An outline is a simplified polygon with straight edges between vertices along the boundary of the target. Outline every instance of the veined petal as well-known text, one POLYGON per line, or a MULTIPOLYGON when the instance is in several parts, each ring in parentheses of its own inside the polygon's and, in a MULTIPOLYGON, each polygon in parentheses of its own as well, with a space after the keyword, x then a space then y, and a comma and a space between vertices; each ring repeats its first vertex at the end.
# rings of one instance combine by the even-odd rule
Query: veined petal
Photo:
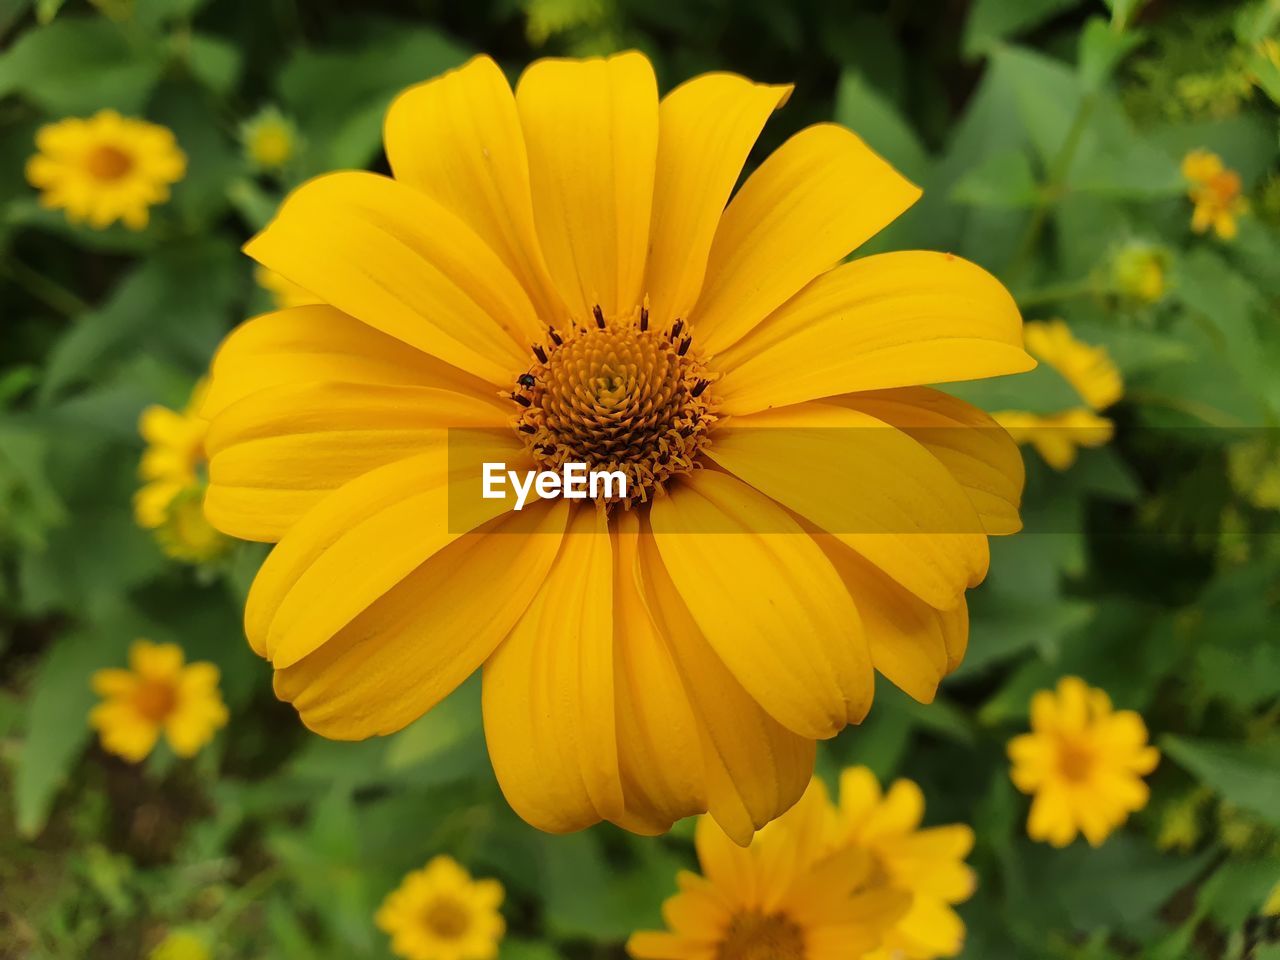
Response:
POLYGON ((739 418, 717 431, 715 443, 707 453, 716 463, 855 550, 931 606, 950 609, 960 601, 966 588, 982 580, 990 557, 981 522, 961 487, 931 454, 903 432, 861 412, 833 404, 807 403, 739 418))
MULTIPOLYGON (((533 63, 520 78, 514 95, 528 151, 535 224, 550 273, 572 316, 584 321, 598 303, 609 317, 630 311, 640 303, 648 244, 658 140, 658 102, 656 82, 649 60, 631 51, 605 59, 572 60, 546 59, 533 63)), ((568 318, 543 318, 558 323, 568 318)))
POLYGON ((319 649, 275 674, 275 691, 281 699, 292 702, 308 728, 329 738, 349 740, 395 732, 430 710, 482 664, 522 614, 548 572, 560 546, 569 507, 564 501, 539 503, 497 519, 439 551, 373 603, 319 649))
POLYGON ((344 172, 315 178, 292 192, 269 225, 245 246, 245 252, 263 265, 311 291, 323 301, 404 342, 497 385, 506 386, 527 361, 526 344, 542 330, 526 292, 500 259, 464 222, 432 198, 388 178, 364 172, 344 172))
POLYGON ((712 242, 728 199, 751 149, 770 114, 784 104, 793 87, 757 84, 735 74, 711 73, 695 77, 670 92, 660 103, 657 165, 645 292, 649 298, 651 311, 661 325, 688 316, 701 290, 712 242))
POLYGON ((504 428, 510 416, 497 397, 485 399, 432 387, 326 382, 308 382, 278 386, 253 393, 224 410, 213 424, 205 444, 209 458, 210 484, 205 503, 206 516, 219 530, 244 539, 276 541, 328 492, 371 470, 448 441, 446 428, 504 428))
POLYGON ((767 714, 741 686, 705 640, 667 570, 651 531, 644 528, 638 542, 645 603, 660 635, 672 638, 671 650, 698 722, 707 779, 706 792, 709 814, 738 845, 748 846, 755 831, 785 812, 799 799, 811 779, 816 748, 814 741, 793 734, 767 714))
POLYGON ((536 595, 506 640, 486 662, 483 678, 484 725, 491 761, 501 789, 514 810, 533 826, 551 833, 571 832, 602 820, 625 817, 616 732, 612 630, 612 550, 604 512, 584 505, 573 512, 560 552, 536 595))
POLYGON ((851 261, 821 276, 715 360, 725 377, 715 387, 723 412, 738 414, 851 392, 982 378, 1030 370, 1036 362, 1023 351, 1020 312, 1007 290, 990 274, 973 264, 949 254, 916 251, 887 253, 851 261))
POLYGON ((514 98, 504 74, 489 56, 476 56, 464 66, 402 92, 389 108, 383 130, 386 152, 395 178, 430 196, 466 223, 501 259, 526 290, 540 317, 550 322, 565 317, 566 309, 550 278, 535 231, 528 158, 514 98))
POLYGON ((201 416, 213 420, 224 409, 256 391, 289 384, 323 381, 426 386, 462 393, 482 400, 493 397, 492 385, 326 305, 307 305, 261 315, 241 324, 227 336, 214 357, 210 381, 200 409, 201 416))
POLYGON ((856 409, 900 429, 932 454, 962 487, 981 519, 985 532, 990 535, 1012 534, 1021 529, 1019 510, 1025 477, 1025 464, 1016 444, 1004 429, 980 409, 942 392, 923 387, 908 387, 833 397, 830 402, 856 409))
POLYGON ((650 515, 655 541, 666 568, 702 634, 744 688, 778 721, 800 735, 817 739, 832 736, 848 722, 860 722, 871 705, 873 675, 857 611, 831 565, 817 545, 777 504, 737 479, 713 471, 695 471, 654 502, 650 515))
POLYGON ((818 124, 801 131, 781 146, 748 179, 724 212, 711 248, 704 287, 692 314, 701 349, 712 356, 727 349, 799 290, 895 219, 917 200, 921 193, 851 131, 833 124, 818 124))

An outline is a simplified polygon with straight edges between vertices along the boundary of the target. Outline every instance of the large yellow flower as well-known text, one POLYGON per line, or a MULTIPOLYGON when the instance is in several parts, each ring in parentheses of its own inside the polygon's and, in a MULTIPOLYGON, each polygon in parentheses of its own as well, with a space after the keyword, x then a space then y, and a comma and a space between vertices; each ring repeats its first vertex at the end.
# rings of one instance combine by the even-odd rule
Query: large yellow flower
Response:
POLYGON ((126 118, 111 110, 104 110, 87 119, 70 118, 41 127, 36 136, 37 154, 31 157, 26 166, 27 181, 42 191, 39 203, 46 207, 64 209, 71 222, 87 221, 94 229, 103 229, 120 219, 129 229, 140 230, 148 224, 149 207, 168 200, 170 185, 182 179, 186 170, 186 158, 168 128, 137 119, 126 118))
POLYGON ((205 411, 211 417, 208 516, 222 531, 277 544, 257 577, 245 613, 250 644, 276 667, 275 688, 316 732, 343 739, 390 733, 413 721, 482 665, 485 736, 499 782, 515 810, 541 829, 566 832, 603 819, 649 834, 707 808, 738 842, 796 802, 810 779, 815 742, 862 718, 872 702, 873 667, 923 701, 961 658, 967 638, 966 592, 988 568, 987 534, 1015 532, 1023 475, 1018 450, 984 413, 922 384, 1028 370, 1017 307, 999 282, 974 265, 944 253, 893 253, 837 264, 916 200, 920 192, 848 130, 822 123, 792 136, 728 199, 757 133, 790 91, 722 73, 694 78, 659 101, 650 62, 634 52, 602 60, 543 60, 528 68, 514 94, 487 57, 401 94, 388 113, 384 137, 395 179, 355 171, 321 177, 296 190, 247 253, 323 301, 249 320, 218 351, 205 411), (543 500, 514 513, 512 500, 480 499, 481 461, 524 472, 574 461, 623 471, 630 481, 626 503, 543 500))
POLYGON ((499 944, 505 932, 505 922, 499 911, 504 895, 502 885, 494 879, 473 880, 467 871, 449 856, 434 857, 424 868, 407 875, 399 888, 389 894, 376 915, 376 925, 392 937, 392 950, 408 960, 489 960, 497 956, 499 944))
POLYGON ((1148 743, 1147 729, 1138 713, 1128 710, 1114 711, 1105 691, 1089 687, 1078 677, 1065 677, 1059 681, 1056 692, 1041 690, 1031 699, 1031 733, 1016 736, 1007 746, 1013 766, 1010 774, 1017 789, 1034 796, 1027 827, 1030 838, 1061 847, 1070 844, 1081 832, 1092 846, 1098 846, 1134 812, 1145 807, 1150 793, 1142 777, 1154 770, 1159 760, 1159 751, 1148 743))
POLYGON ((976 884, 974 872, 963 862, 975 842, 972 828, 960 823, 921 829, 925 799, 918 785, 904 778, 894 782, 883 796, 875 775, 863 766, 842 773, 834 841, 837 848, 852 846, 871 854, 875 884, 910 897, 910 908, 884 935, 882 946, 868 960, 931 960, 958 955, 963 947, 965 926, 951 906, 970 897, 976 884))
POLYGON ((174 644, 155 644, 140 639, 130 647, 129 669, 110 668, 97 671, 92 678, 93 688, 104 700, 90 712, 90 723, 99 733, 103 748, 131 762, 140 762, 150 753, 162 732, 176 755, 190 758, 212 739, 216 731, 227 723, 228 715, 218 690, 219 670, 212 663, 198 662, 185 665, 182 649, 174 644))
POLYGON ((876 950, 893 924, 903 916, 910 897, 879 882, 873 857, 857 845, 832 846, 834 813, 824 785, 815 779, 799 803, 759 833, 749 848, 738 847, 709 816, 700 818, 696 830, 696 845, 703 875, 683 871, 677 878, 680 891, 664 904, 663 915, 668 931, 634 933, 626 946, 635 960, 849 960, 876 950))

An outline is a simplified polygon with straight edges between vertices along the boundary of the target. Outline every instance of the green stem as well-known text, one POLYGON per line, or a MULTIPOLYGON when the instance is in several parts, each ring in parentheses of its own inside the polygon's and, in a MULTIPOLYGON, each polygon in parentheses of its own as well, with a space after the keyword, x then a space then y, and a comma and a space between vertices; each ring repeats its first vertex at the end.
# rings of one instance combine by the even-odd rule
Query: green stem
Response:
POLYGON ((1080 280, 1049 285, 1015 297, 1020 308, 1024 309, 1054 302, 1098 295, 1107 292, 1093 279, 1088 277, 1080 280))
POLYGON ((74 293, 18 260, 10 258, 0 261, 0 275, 6 276, 33 296, 51 308, 69 318, 73 318, 88 309, 88 305, 74 293))

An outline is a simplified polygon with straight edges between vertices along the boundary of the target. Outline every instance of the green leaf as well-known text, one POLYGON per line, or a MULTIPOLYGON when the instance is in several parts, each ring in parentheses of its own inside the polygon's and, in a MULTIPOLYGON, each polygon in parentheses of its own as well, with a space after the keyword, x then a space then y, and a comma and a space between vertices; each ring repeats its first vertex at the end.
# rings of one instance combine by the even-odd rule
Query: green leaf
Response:
POLYGON ((1085 90, 1098 90, 1104 85, 1124 57, 1143 41, 1142 35, 1132 31, 1127 32, 1116 29, 1102 18, 1094 16, 1088 20, 1080 37, 1079 68, 1085 90))
POLYGON ((1031 162, 1024 149, 992 153, 980 164, 963 175, 951 189, 951 199, 955 202, 974 206, 1015 209, 1031 207, 1038 201, 1039 191, 1031 162))
POLYGON ((929 156, 914 131, 893 105, 867 83, 861 75, 853 70, 846 69, 842 74, 837 90, 834 114, 835 121, 854 131, 874 149, 908 177, 918 182, 924 179, 930 167, 929 156))
POLYGON ((1064 11, 1078 6, 1082 0, 1019 0, 1015 3, 1008 0, 978 0, 972 6, 964 29, 963 50, 966 57, 974 57, 989 53, 998 41, 1023 33, 1064 11))
POLYGON ((1178 763, 1196 776, 1200 781, 1220 795, 1238 806, 1249 810, 1273 824, 1280 825, 1280 805, 1276 802, 1280 794, 1280 742, 1242 743, 1189 738, 1166 735, 1161 740, 1162 749, 1178 763))

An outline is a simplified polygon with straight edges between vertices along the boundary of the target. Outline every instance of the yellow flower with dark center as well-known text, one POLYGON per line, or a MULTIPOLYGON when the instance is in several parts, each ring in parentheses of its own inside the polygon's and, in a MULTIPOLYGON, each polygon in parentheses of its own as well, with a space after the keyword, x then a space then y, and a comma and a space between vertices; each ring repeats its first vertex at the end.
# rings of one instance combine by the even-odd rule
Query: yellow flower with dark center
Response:
POLYGON ((151 752, 162 733, 177 756, 192 757, 227 723, 228 715, 218 690, 219 670, 208 661, 185 664, 182 649, 174 644, 155 644, 139 639, 130 648, 129 669, 110 668, 97 671, 92 678, 93 689, 104 700, 90 712, 90 725, 98 731, 104 749, 131 762, 140 762, 151 752))
POLYGON ((883 796, 875 775, 863 766, 842 773, 834 839, 837 848, 851 846, 870 853, 875 884, 911 897, 909 910, 886 931, 881 948, 866 957, 870 960, 932 960, 961 953, 966 927, 951 906, 970 897, 976 885, 974 873, 963 861, 975 842, 973 831, 968 825, 956 824, 921 829, 925 800, 919 787, 911 780, 897 779, 883 796))
POLYGON ((170 186, 183 178, 187 161, 168 128, 137 119, 126 118, 111 110, 104 110, 87 119, 71 118, 41 127, 36 136, 37 153, 29 159, 25 170, 29 183, 41 190, 40 205, 64 211, 73 223, 86 222, 95 229, 103 229, 120 220, 130 229, 139 230, 147 226, 150 207, 168 200, 170 186))
POLYGON ((275 107, 267 107, 242 125, 241 138, 247 158, 255 166, 264 170, 278 170, 288 165, 297 155, 301 142, 296 126, 275 107))
POLYGON ((1146 727, 1136 711, 1115 711, 1105 691, 1087 686, 1079 677, 1065 677, 1058 682, 1057 691, 1037 691, 1031 702, 1031 733, 1016 736, 1008 745, 1013 783, 1020 791, 1034 795, 1027 826, 1029 837, 1063 848, 1081 832, 1093 847, 1099 845, 1134 812, 1145 807, 1150 793, 1142 777, 1154 770, 1159 760, 1159 750, 1149 745, 1146 727))
POLYGON ((473 880, 468 872, 449 856, 437 856, 422 869, 408 874, 398 889, 389 894, 376 915, 377 926, 392 937, 392 951, 408 960, 488 960, 497 956, 499 944, 505 932, 505 922, 499 911, 504 895, 501 883, 492 879, 473 880))
POLYGON ((875 862, 868 851, 852 844, 833 845, 832 821, 836 815, 822 782, 816 780, 793 808, 759 832, 749 849, 737 846, 710 817, 701 817, 696 828, 696 844, 702 875, 682 871, 677 878, 679 892, 664 903, 663 914, 669 930, 634 933, 627 943, 628 954, 636 960, 842 960, 875 951, 908 908, 909 895, 880 883, 875 862))
POLYGON ((168 556, 195 564, 212 560, 229 548, 231 542, 210 524, 202 512, 205 489, 205 460, 204 445, 209 423, 195 412, 200 403, 203 386, 197 384, 188 411, 181 413, 159 405, 153 405, 144 410, 139 423, 140 434, 148 442, 138 469, 143 484, 134 497, 135 521, 142 527, 154 531, 157 541, 168 556))
POLYGON ((1194 206, 1191 227, 1197 233, 1205 233, 1211 228, 1220 239, 1231 241, 1238 233, 1237 218, 1248 211, 1248 201, 1242 195, 1242 182, 1238 173, 1225 167, 1219 155, 1206 150, 1194 150, 1186 155, 1182 163, 1182 172, 1188 183, 1188 195, 1194 206))
POLYGON ((394 179, 354 171, 321 177, 297 189, 246 252, 322 302, 256 317, 231 334, 216 356, 208 399, 210 478, 205 514, 225 533, 278 544, 259 573, 245 612, 250 644, 276 667, 276 689, 315 731, 343 740, 393 732, 413 721, 482 665, 485 738, 504 795, 531 824, 560 833, 604 819, 646 834, 708 809, 740 843, 796 801, 810 780, 815 746, 869 710, 875 669, 924 702, 961 659, 967 638, 966 590, 985 576, 989 535, 1017 531, 1023 467, 1017 449, 983 412, 922 384, 1028 370, 1016 304, 990 274, 949 254, 908 251, 840 261, 907 208, 920 193, 847 129, 820 123, 793 136, 730 196, 759 129, 790 91, 721 73, 695 78, 659 100, 650 62, 633 52, 604 60, 541 60, 527 69, 513 94, 498 66, 483 57, 399 96, 384 131, 394 179), (514 471, 554 470, 570 461, 625 474, 627 497, 601 493, 599 502, 543 499, 515 512, 513 499, 481 499, 480 463, 502 463, 514 471))

